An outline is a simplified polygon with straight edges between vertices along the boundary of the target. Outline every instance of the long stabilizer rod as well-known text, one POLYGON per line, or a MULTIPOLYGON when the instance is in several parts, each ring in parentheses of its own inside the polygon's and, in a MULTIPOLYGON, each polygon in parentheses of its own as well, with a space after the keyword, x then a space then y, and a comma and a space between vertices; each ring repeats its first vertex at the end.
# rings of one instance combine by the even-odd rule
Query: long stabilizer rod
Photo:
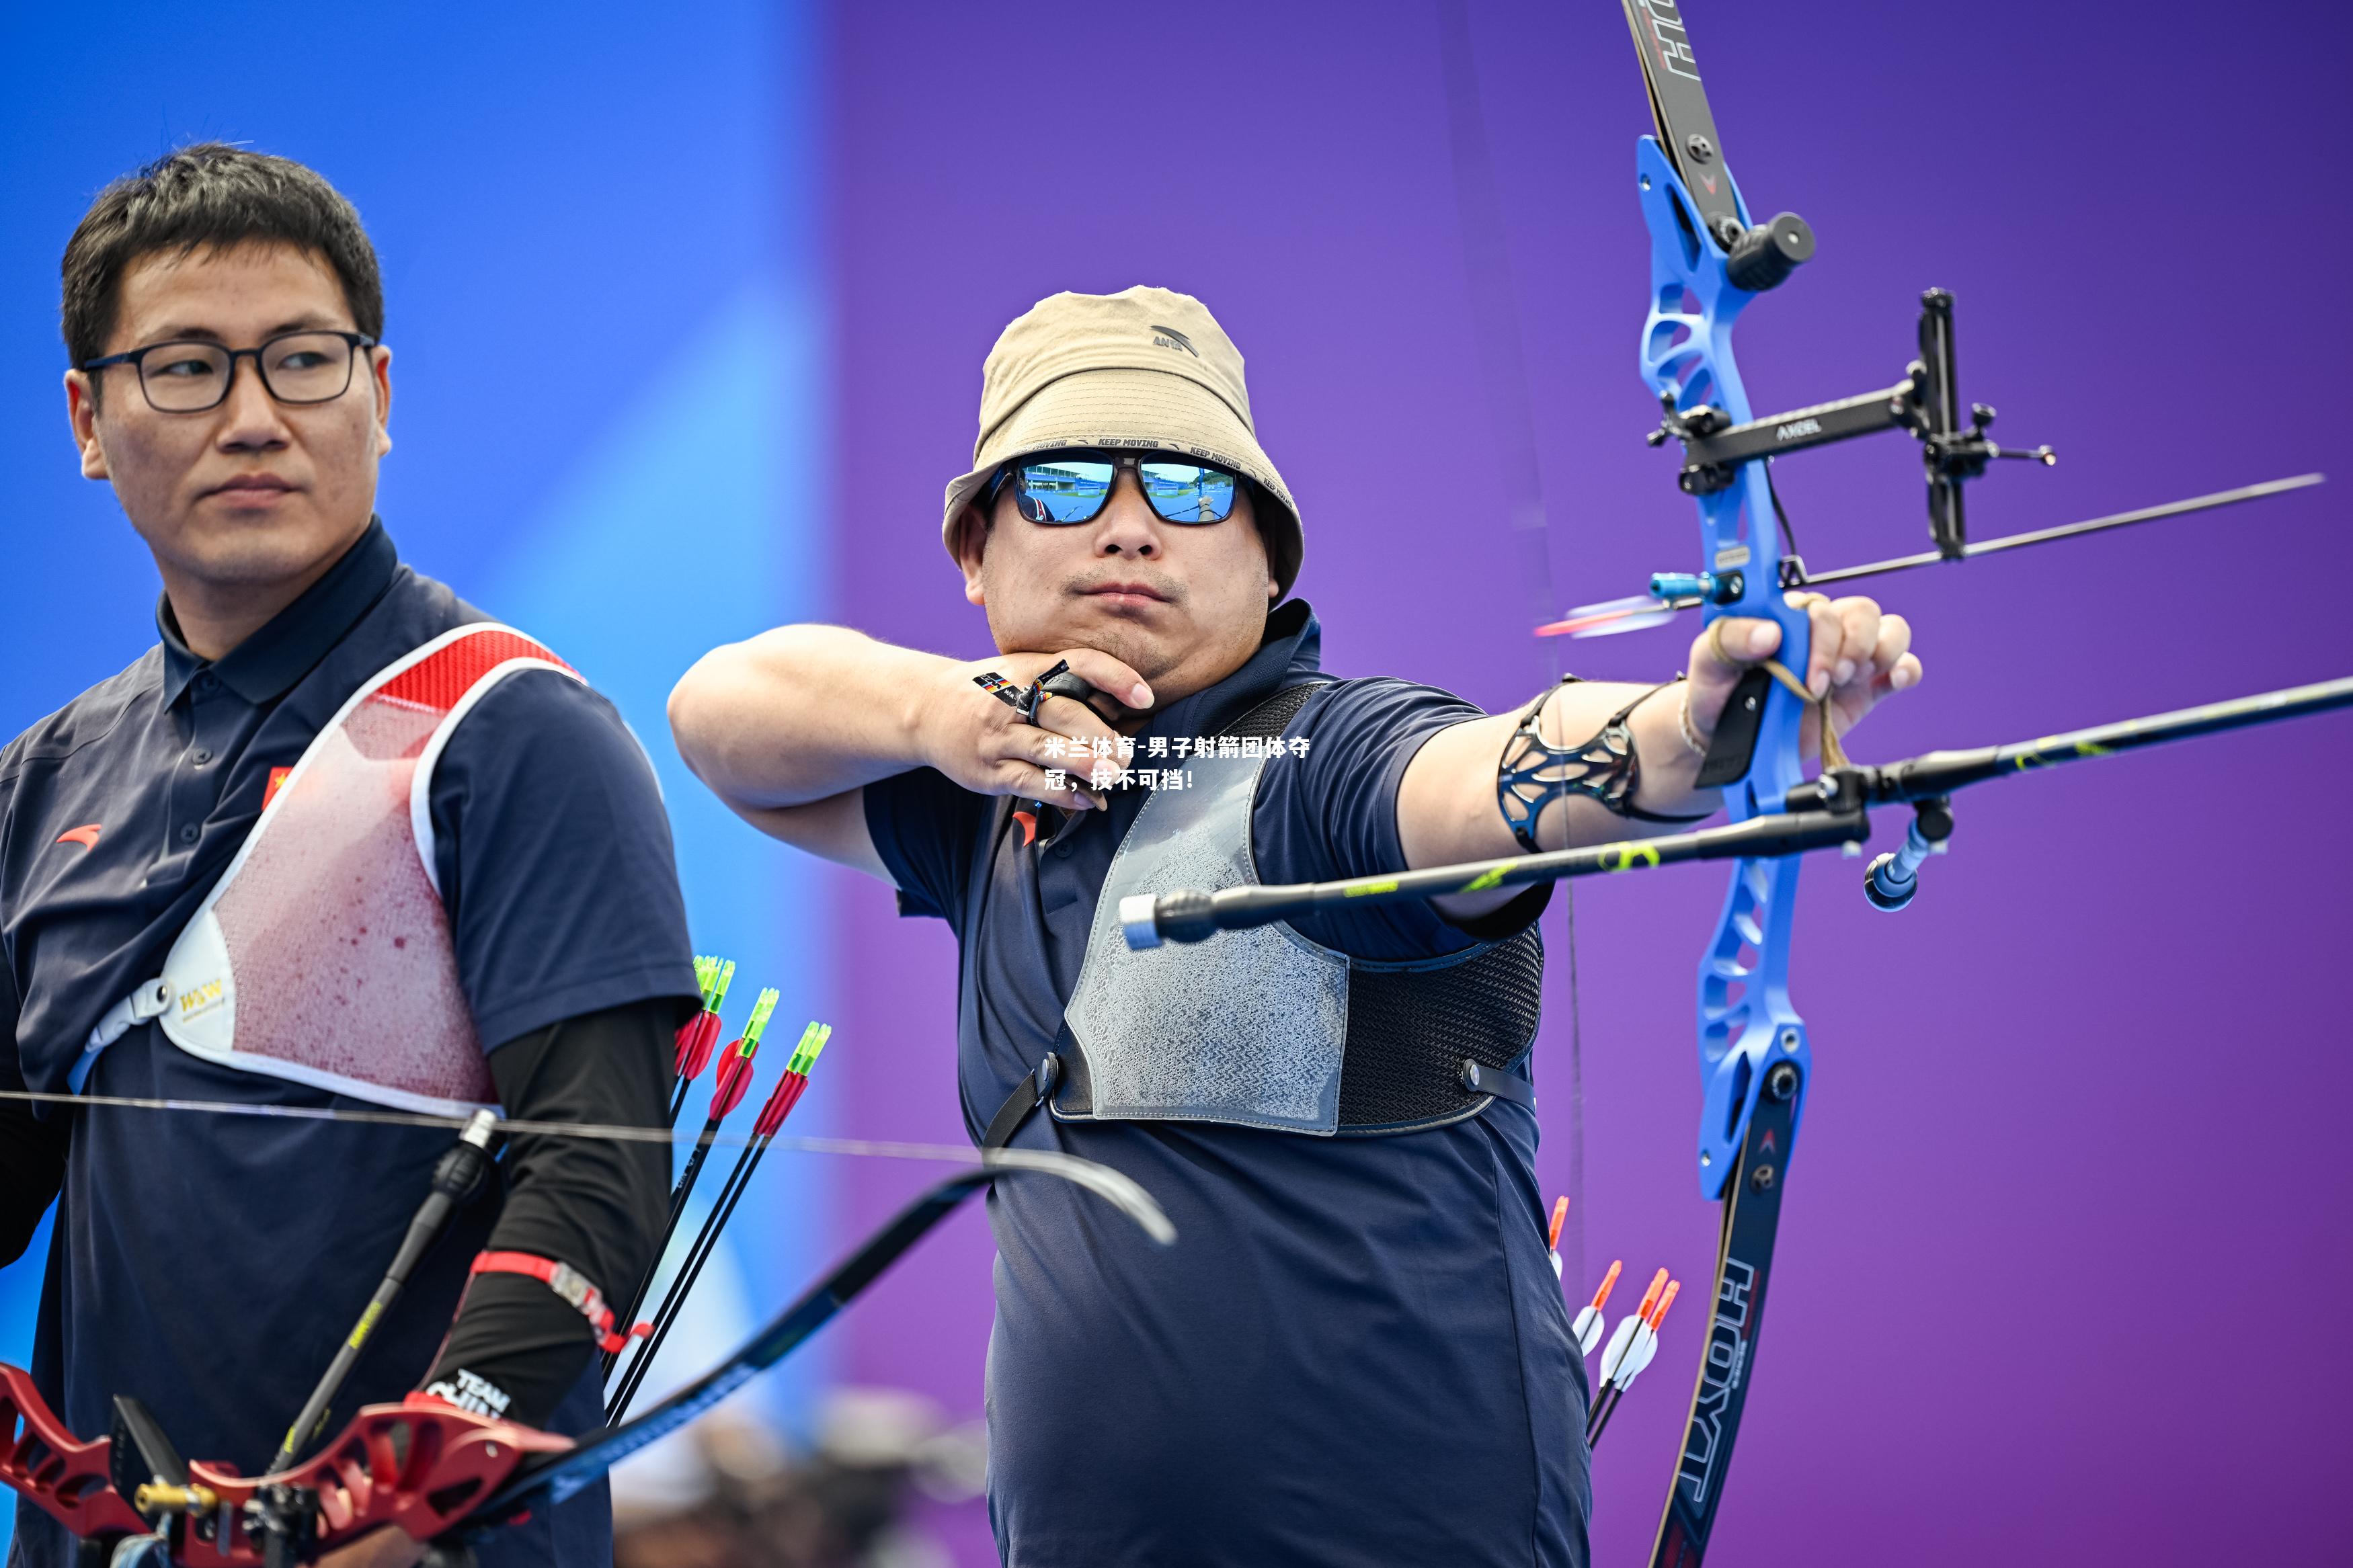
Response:
POLYGON ((1719 827, 1588 847, 1317 883, 1230 888, 1214 893, 1187 889, 1124 898, 1117 911, 1131 949, 1202 941, 1218 931, 1266 925, 1334 907, 1455 896, 1552 880, 1702 860, 1778 857, 1869 837, 1867 805, 1938 801, 1968 784, 2178 741, 2353 706, 2353 678, 2343 678, 2005 745, 1928 753, 1890 764, 1837 769, 1788 793, 1784 811, 1719 827))

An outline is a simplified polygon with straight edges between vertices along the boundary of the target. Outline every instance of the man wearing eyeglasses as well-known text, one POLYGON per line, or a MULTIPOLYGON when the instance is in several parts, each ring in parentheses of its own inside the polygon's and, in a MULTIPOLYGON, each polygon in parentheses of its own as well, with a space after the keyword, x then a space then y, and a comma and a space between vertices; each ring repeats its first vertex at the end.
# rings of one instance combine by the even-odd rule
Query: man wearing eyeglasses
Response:
MULTIPOLYGON (((159 570, 158 646, 0 749, 0 1085, 65 1100, 0 1099, 0 1261, 13 1260, 57 1201, 32 1370, 44 1395, 78 1433, 104 1436, 117 1394, 142 1400, 182 1454, 261 1472, 284 1439, 308 1453, 362 1405, 420 1397, 574 1434, 598 1425, 595 1324, 550 1286, 556 1263, 623 1300, 651 1260, 670 1168, 658 1144, 517 1137, 499 1165, 507 1198, 465 1208, 373 1332, 319 1434, 288 1431, 390 1263, 459 1117, 489 1106, 529 1121, 663 1125, 675 1025, 695 988, 667 825, 649 765, 617 713, 555 655, 403 565, 373 506, 393 393, 376 257, 354 210, 315 172, 284 160, 206 143, 184 149, 106 188, 75 230, 62 265, 67 409, 84 475, 108 483, 159 570), (232 1105, 248 1115, 129 1110, 122 1100, 232 1105)), ((610 1561, 609 1506, 601 1486, 485 1545, 483 1563, 610 1561)), ((11 1563, 65 1568, 75 1543, 51 1519, 20 1505, 11 1563)), ((343 1568, 413 1563, 425 1547, 390 1528, 332 1554, 343 1568)))
MULTIPOLYGON (((1586 1559, 1585 1381, 1543 1235, 1531 1084, 1546 889, 1334 911, 1194 946, 1131 953, 1119 935, 1118 900, 1143 891, 1320 880, 1614 839, 1712 813, 1697 768, 1733 685, 1779 641, 1775 625, 1726 619, 1692 648, 1690 679, 1653 687, 1571 683, 1495 717, 1432 687, 1323 675, 1316 617, 1289 594, 1303 556, 1299 510, 1259 440, 1238 351, 1198 300, 1145 288, 1049 298, 1008 328, 987 359, 973 467, 948 484, 943 537, 1000 652, 970 665, 823 626, 786 626, 705 657, 672 694, 672 727, 696 772, 756 827, 894 884, 902 912, 946 919, 961 942, 958 1071, 967 1127, 979 1142, 1064 1150, 1126 1171, 1167 1208, 1180 1240, 1161 1250, 1058 1184, 1010 1184, 992 1195, 997 1309, 989 1357, 990 1500, 1000 1552, 1019 1568, 1134 1564, 1582 1563, 1586 1559)), ((1812 597, 1810 683, 1841 729, 1920 674, 1905 624, 1867 600, 1812 597)))

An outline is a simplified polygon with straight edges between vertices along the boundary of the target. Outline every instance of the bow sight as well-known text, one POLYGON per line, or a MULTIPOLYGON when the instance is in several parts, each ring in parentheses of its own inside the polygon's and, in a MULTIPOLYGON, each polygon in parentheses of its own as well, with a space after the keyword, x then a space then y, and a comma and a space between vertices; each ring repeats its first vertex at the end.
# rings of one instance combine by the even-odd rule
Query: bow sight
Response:
MULTIPOLYGON (((1958 425, 1951 293, 1934 288, 1923 293, 1919 333, 1921 357, 1910 363, 1901 383, 1846 398, 1732 425, 1722 410, 1705 404, 1680 410, 1676 388, 1661 392, 1663 420, 1646 438, 1654 447, 1672 437, 1683 444, 1686 460, 1677 480, 1683 492, 1698 497, 1731 488, 1742 463, 1894 429, 1906 430, 1922 443, 1932 536, 1941 559, 1959 559, 1968 552, 1962 484, 1983 474, 1989 462, 2002 458, 2055 464, 2055 454, 2048 445, 2022 450, 2001 447, 1985 435, 1996 416, 1988 404, 1970 404, 1968 427, 1958 425)), ((1807 235, 1806 255, 1812 254, 1810 233, 1794 214, 1784 214, 1746 234, 1767 234, 1789 225, 1807 235)), ((1807 580, 1797 557, 1785 561, 1782 586, 1801 587, 1807 580)), ((1786 268, 1754 287, 1774 287, 1789 275, 1786 268)), ((1713 586, 1686 590, 1712 600, 1713 586)), ((1722 603, 1740 596, 1736 587, 1722 603)))
MULTIPOLYGON (((1686 375, 1660 390, 1662 423, 1646 437, 1654 447, 1672 437, 1682 442, 1686 460, 1677 479, 1683 491, 1699 498, 1732 488, 1744 463, 1888 430, 1906 430, 1922 443, 1931 533, 1940 558, 1960 559, 1968 545, 1962 487, 1998 458, 2055 463, 2052 448, 2005 449, 1986 437, 1996 412, 1987 404, 1968 404, 1965 426, 1957 388, 1951 293, 1934 288, 1922 294, 1918 354, 1894 385, 1741 423, 1707 400, 1714 393, 1703 375, 1686 375)), ((1751 295, 1778 288, 1815 254, 1815 236, 1804 218, 1787 211, 1753 226, 1746 223, 1680 19, 1672 5, 1631 4, 1628 7, 1659 133, 1658 145, 1682 184, 1664 192, 1688 269, 1700 263, 1703 227, 1724 254, 1724 276, 1734 288, 1751 295), (1698 211, 1686 210, 1684 192, 1698 211)), ((1744 596, 1742 579, 1736 570, 1720 580, 1713 574, 1662 574, 1652 591, 1660 596, 1727 605, 1744 596)), ((1655 300, 1651 331, 1675 339, 1645 351, 1653 359, 1688 338, 1696 300, 1655 300)), ((1803 564, 1792 554, 1780 564, 1781 587, 1803 585, 1803 564)))

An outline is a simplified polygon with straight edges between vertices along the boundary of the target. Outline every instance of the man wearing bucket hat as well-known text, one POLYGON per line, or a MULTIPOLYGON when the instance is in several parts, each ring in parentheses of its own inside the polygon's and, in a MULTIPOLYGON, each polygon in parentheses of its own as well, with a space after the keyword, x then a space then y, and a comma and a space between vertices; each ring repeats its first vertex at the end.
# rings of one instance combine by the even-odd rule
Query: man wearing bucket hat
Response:
MULTIPOLYGON (((968 1129, 983 1144, 1054 1148, 1120 1167, 1162 1201, 1181 1235, 1175 1248, 1145 1246, 1060 1192, 1015 1186, 992 1197, 997 1310, 988 1364, 991 1516, 1004 1558, 1018 1565, 1586 1562, 1585 1381, 1543 1237, 1531 1082, 1546 889, 1358 909, 1136 954, 1118 936, 1117 900, 1134 891, 1314 880, 1609 839, 1713 811, 1696 768, 1733 685, 1779 642, 1773 624, 1725 619, 1693 647, 1690 679, 1655 687, 1568 683, 1495 717, 1433 687, 1322 675, 1316 617, 1289 593, 1304 555, 1300 510, 1259 440, 1238 350, 1198 300, 1141 288, 1047 299, 1008 328, 987 359, 972 468, 949 483, 942 535, 1000 652, 971 665, 814 625, 783 627, 706 656, 670 700, 682 754, 728 804, 763 831, 893 883, 903 912, 946 919, 961 943, 958 1074, 968 1129)), ((1810 681, 1840 731, 1920 674, 1904 623, 1867 600, 1813 597, 1810 681)))

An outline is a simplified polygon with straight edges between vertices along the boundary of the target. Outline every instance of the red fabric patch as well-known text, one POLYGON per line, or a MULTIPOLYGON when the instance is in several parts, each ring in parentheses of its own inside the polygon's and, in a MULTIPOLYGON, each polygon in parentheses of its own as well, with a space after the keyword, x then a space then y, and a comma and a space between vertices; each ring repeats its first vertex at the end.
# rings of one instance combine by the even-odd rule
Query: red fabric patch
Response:
POLYGON ((412 666, 378 689, 374 697, 446 712, 490 669, 507 660, 521 658, 543 659, 569 670, 570 667, 544 647, 518 634, 497 630, 463 637, 412 666))
POLYGON ((293 770, 290 766, 280 766, 271 768, 269 776, 263 806, 266 811, 293 770))
POLYGON ((102 831, 102 824, 92 823, 74 827, 60 835, 55 842, 59 844, 71 843, 79 844, 87 848, 94 847, 102 831))

